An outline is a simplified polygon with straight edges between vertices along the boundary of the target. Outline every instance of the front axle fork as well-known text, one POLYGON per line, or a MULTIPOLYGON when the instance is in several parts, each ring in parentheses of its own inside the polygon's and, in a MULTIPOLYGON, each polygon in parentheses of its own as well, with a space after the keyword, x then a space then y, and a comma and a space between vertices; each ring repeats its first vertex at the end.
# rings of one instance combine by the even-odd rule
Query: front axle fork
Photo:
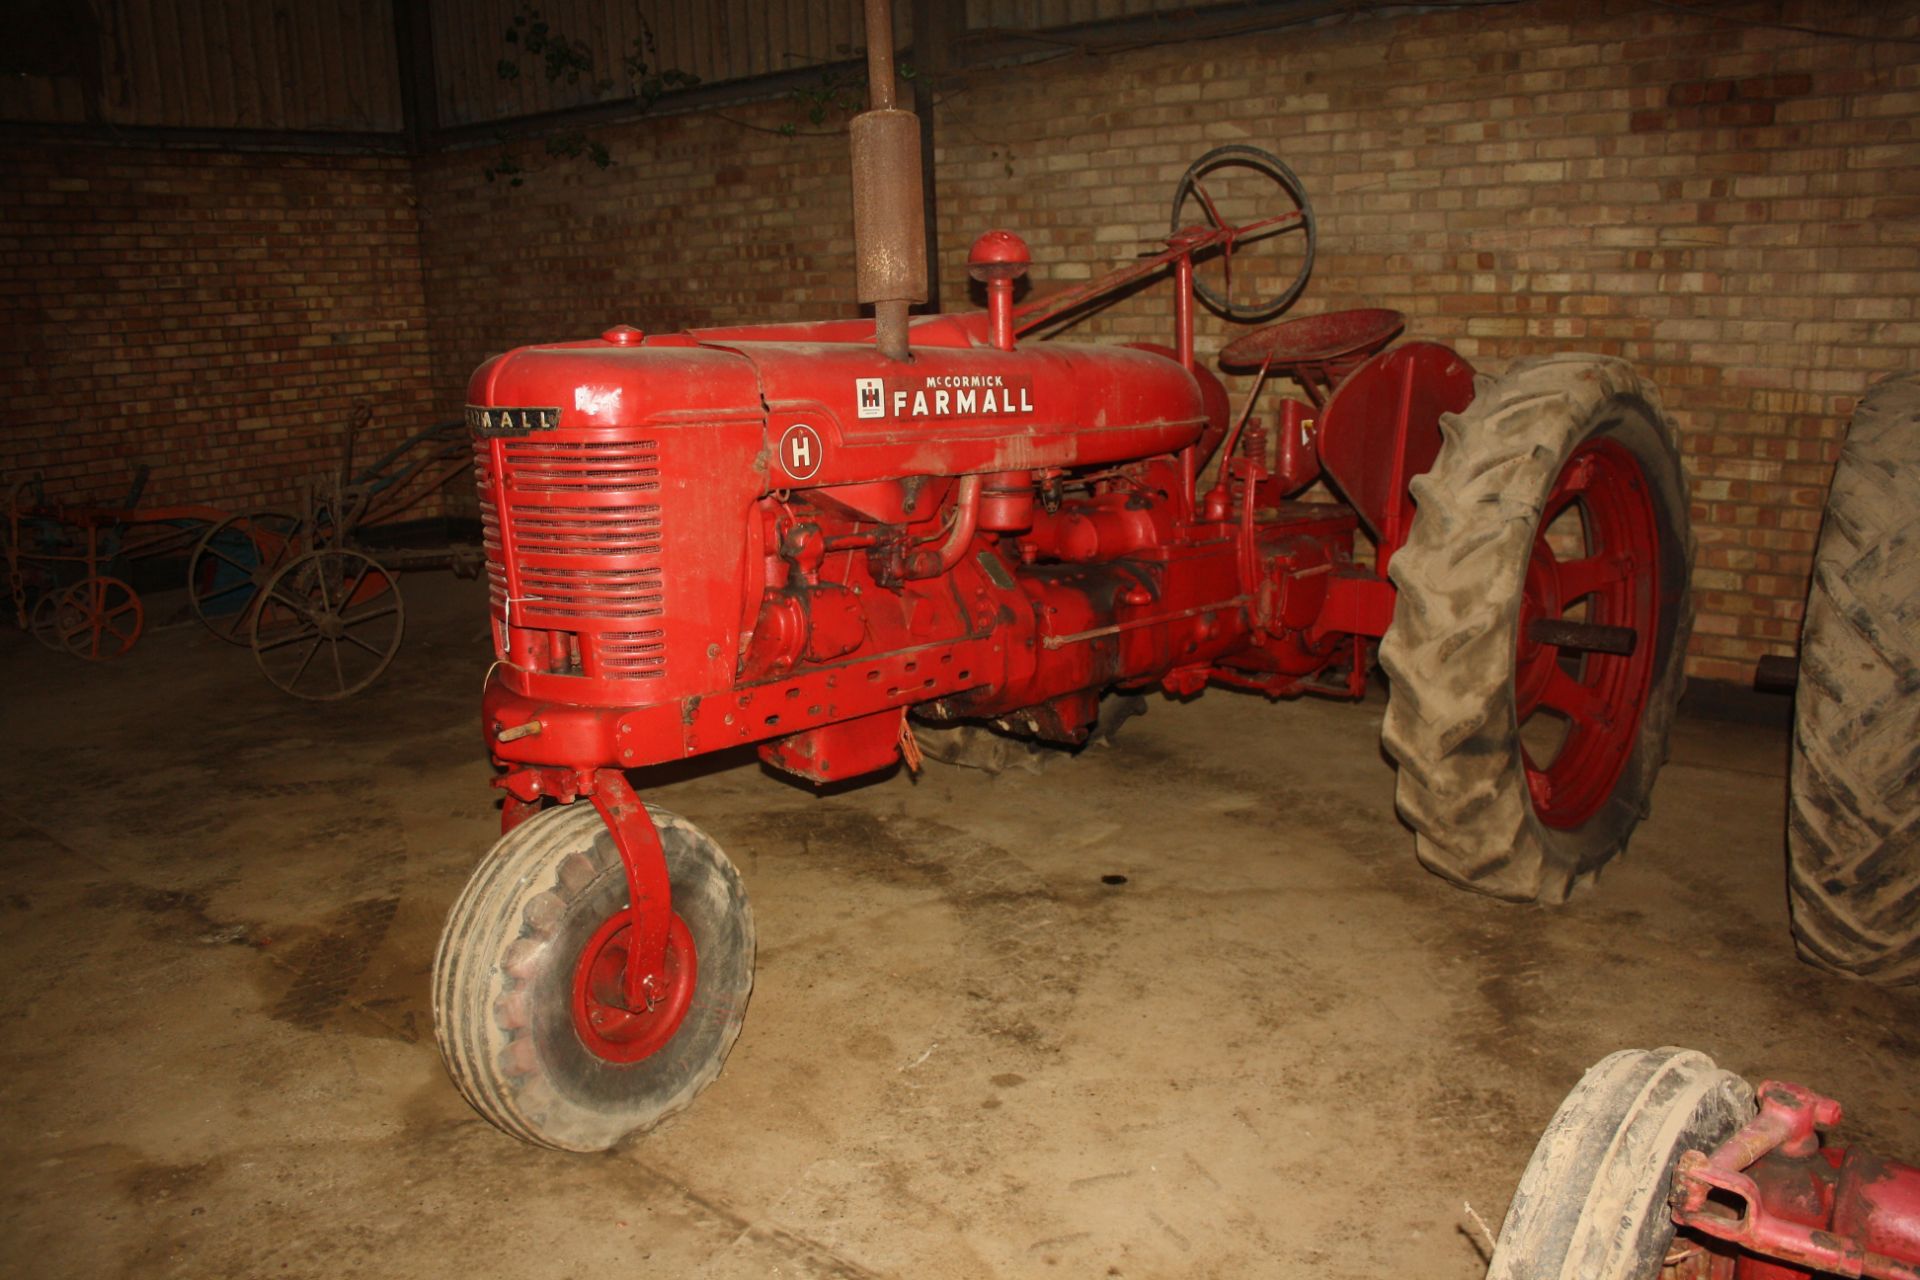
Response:
POLYGON ((494 780, 493 784, 505 792, 501 820, 503 834, 534 816, 548 797, 564 804, 585 796, 604 820, 621 860, 629 892, 628 914, 632 930, 621 991, 629 1011, 650 1012, 668 982, 664 969, 668 935, 673 916, 670 880, 664 849, 646 806, 617 768, 583 770, 539 767, 518 769, 494 780))

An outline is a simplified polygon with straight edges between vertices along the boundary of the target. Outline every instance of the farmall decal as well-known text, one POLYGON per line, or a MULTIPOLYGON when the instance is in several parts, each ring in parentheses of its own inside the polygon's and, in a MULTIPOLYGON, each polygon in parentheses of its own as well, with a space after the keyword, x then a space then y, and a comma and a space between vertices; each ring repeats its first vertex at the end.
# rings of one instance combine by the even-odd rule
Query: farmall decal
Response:
POLYGON ((472 434, 483 438, 521 436, 538 431, 551 431, 557 428, 562 410, 557 407, 488 407, 468 405, 465 410, 466 426, 472 434))
POLYGON ((904 379, 858 378, 855 383, 857 417, 864 419, 888 418, 901 420, 966 417, 996 417, 1033 415, 1032 381, 1025 377, 994 374, 930 374, 904 379))

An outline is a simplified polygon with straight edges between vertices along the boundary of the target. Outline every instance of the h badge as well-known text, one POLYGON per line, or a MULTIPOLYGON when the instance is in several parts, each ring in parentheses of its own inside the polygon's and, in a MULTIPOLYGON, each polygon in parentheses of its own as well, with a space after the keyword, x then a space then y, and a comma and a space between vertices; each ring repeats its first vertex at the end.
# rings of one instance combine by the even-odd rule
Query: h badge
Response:
POLYGON ((821 438, 814 428, 803 423, 795 423, 787 428, 781 437, 777 449, 780 465, 789 477, 796 480, 806 480, 818 472, 824 457, 824 446, 821 438))

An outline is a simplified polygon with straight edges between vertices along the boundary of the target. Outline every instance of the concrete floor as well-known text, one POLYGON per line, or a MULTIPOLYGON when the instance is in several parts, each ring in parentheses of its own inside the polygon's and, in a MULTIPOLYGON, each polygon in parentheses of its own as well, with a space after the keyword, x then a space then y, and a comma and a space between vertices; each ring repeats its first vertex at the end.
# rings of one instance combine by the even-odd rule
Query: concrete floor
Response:
POLYGON ((406 581, 411 634, 383 684, 346 705, 294 705, 260 681, 249 656, 186 626, 151 632, 129 658, 97 668, 0 636, 0 735, 12 773, 0 803, 0 961, 13 993, 0 1004, 0 1274, 48 1276, 581 1276, 622 1271, 674 1277, 1478 1276, 1483 1268, 1464 1205, 1496 1224, 1541 1126, 1584 1067, 1615 1047, 1687 1043, 1741 1073, 1804 1079, 1847 1102, 1846 1136, 1920 1159, 1920 993, 1893 994, 1821 976, 1793 959, 1782 889, 1783 734, 1686 722, 1632 856, 1569 908, 1508 907, 1451 889, 1416 865, 1376 743, 1382 705, 1280 704, 1218 691, 1186 706, 1161 701, 1116 744, 1036 775, 988 776, 942 766, 820 798, 735 757, 647 792, 710 830, 743 869, 760 928, 759 984, 727 1072, 693 1109, 654 1135, 606 1157, 569 1156, 524 1147, 477 1120, 443 1076, 427 1014, 427 972, 442 915, 496 828, 475 716, 487 655, 476 585, 423 574, 406 581))

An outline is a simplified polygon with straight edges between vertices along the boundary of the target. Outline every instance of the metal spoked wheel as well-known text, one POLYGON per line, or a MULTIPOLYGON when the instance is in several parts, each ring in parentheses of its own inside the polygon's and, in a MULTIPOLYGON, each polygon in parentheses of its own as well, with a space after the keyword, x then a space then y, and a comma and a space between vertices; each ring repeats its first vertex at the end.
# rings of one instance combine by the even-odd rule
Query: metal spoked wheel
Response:
POLYGON ((289 512, 259 511, 233 516, 210 527, 195 545, 189 560, 187 579, 190 603, 196 616, 218 637, 237 646, 249 643, 254 608, 267 581, 290 559, 304 548, 300 520, 289 512))
POLYGON ((61 647, 68 652, 89 661, 105 661, 122 656, 132 649, 143 628, 144 612, 139 597, 128 584, 116 578, 97 574, 71 586, 61 593, 53 611, 53 626, 61 647))
POLYGON ((1265 150, 1235 143, 1210 150, 1191 165, 1175 188, 1170 231, 1176 241, 1183 229, 1201 227, 1210 230, 1228 226, 1243 228, 1217 255, 1195 260, 1194 292, 1211 308, 1233 321, 1252 322, 1272 317, 1294 301, 1306 287, 1315 256, 1316 230, 1312 208, 1299 177, 1283 161, 1265 150))
POLYGON ((49 649, 59 652, 65 651, 60 629, 61 620, 60 601, 64 589, 57 587, 49 590, 39 597, 30 613, 28 627, 30 634, 41 644, 49 649))
POLYGON ((404 626, 404 610, 395 577, 370 557, 351 548, 311 551, 287 561, 267 582, 252 613, 248 636, 257 662, 272 683, 293 696, 310 700, 339 700, 365 689, 386 669, 399 649, 404 626))

